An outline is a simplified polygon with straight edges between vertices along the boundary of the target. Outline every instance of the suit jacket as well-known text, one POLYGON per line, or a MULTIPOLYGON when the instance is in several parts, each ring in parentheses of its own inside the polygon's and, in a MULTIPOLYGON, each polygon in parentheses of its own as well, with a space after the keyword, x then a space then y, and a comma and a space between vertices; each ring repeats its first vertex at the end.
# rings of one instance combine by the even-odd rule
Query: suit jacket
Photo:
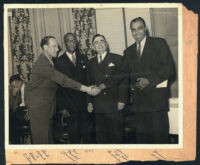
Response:
MULTIPOLYGON (((94 58, 90 59, 88 66, 88 83, 91 85, 98 85, 102 83, 113 74, 117 75, 118 71, 119 71, 122 60, 122 56, 115 54, 111 53, 107 53, 107 54, 101 64, 98 64, 98 60, 96 55, 94 58)), ((117 84, 111 88, 103 90, 98 96, 92 97, 92 101, 95 113, 105 113, 116 112, 117 110, 117 103, 120 102, 126 103, 127 99, 126 94, 124 86, 126 86, 127 81, 123 81, 120 85, 118 84, 117 84)))
POLYGON ((16 96, 13 96, 12 94, 12 90, 13 89, 9 88, 9 106, 10 112, 15 112, 15 111, 21 103, 22 102, 21 95, 21 91, 17 92, 16 96))
MULTIPOLYGON (((18 92, 17 92, 16 96, 13 96, 12 94, 12 90, 13 89, 9 88, 9 109, 13 111, 14 112, 19 106, 22 102, 22 95, 21 90, 18 92)), ((24 102, 26 107, 28 107, 29 95, 29 90, 28 83, 24 83, 24 102)))
MULTIPOLYGON (((77 51, 76 54, 76 66, 74 66, 74 65, 66 54, 67 53, 65 53, 58 58, 57 57, 54 61, 54 64, 56 69, 74 80, 75 80, 83 84, 86 84, 87 78, 86 80, 87 58, 86 56, 81 54, 77 51)), ((66 109, 71 113, 73 113, 81 111, 87 111, 87 102, 86 104, 87 98, 87 94, 79 91, 74 90, 69 88, 65 88, 61 86, 59 86, 57 90, 57 105, 59 109, 66 109)))
MULTIPOLYGON (((172 76, 174 72, 173 67, 173 60, 168 46, 165 40, 161 38, 147 37, 141 59, 139 61, 136 51, 136 43, 127 48, 124 52, 124 60, 123 64, 121 68, 121 73, 123 73, 124 77, 129 76, 130 78, 130 85, 132 90, 131 94, 135 112, 143 112, 164 111, 168 111, 169 107, 168 99, 169 97, 169 92, 168 88, 157 88, 156 85, 168 79, 172 76), (148 86, 141 91, 134 90, 135 83, 138 77, 143 77, 147 78, 150 82, 148 86)), ((116 83, 112 78, 106 82, 106 86, 111 86, 116 83)))
POLYGON ((56 101, 56 94, 57 84, 59 84, 65 87, 71 88, 73 89, 80 90, 81 84, 71 79, 65 75, 55 69, 48 59, 44 54, 41 54, 38 58, 33 68, 30 82, 29 83, 29 89, 30 93, 29 106, 30 117, 48 119, 52 118, 53 115, 55 111, 56 101))

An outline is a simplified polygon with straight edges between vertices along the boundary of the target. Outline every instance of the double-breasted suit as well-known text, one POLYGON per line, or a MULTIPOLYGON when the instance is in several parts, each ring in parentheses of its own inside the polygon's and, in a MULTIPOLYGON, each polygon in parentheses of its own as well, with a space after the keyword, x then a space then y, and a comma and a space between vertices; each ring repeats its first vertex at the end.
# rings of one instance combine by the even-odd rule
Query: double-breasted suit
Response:
MULTIPOLYGON (((122 77, 130 76, 130 80, 131 98, 133 106, 134 112, 135 110, 137 143, 167 143, 168 141, 169 126, 168 115, 169 105, 168 101, 169 97, 169 90, 167 86, 158 87, 158 84, 170 79, 174 72, 173 67, 173 60, 168 46, 165 40, 161 38, 147 37, 146 40, 143 51, 142 56, 139 58, 137 54, 137 44, 135 43, 128 47, 124 52, 124 61, 121 70, 122 77), (136 90, 135 86, 137 79, 141 77, 148 78, 149 82, 148 86, 141 91, 140 90, 136 90)), ((116 83, 116 80, 111 79, 105 83, 107 87, 111 86, 116 83)))
MULTIPOLYGON (((65 109, 69 111, 70 115, 68 119, 68 130, 70 143, 76 144, 85 143, 92 143, 92 135, 91 137, 92 129, 92 123, 91 119, 92 119, 87 110, 87 94, 82 92, 60 86, 59 87, 57 91, 57 106, 61 111, 61 109, 65 109)), ((62 54, 59 58, 55 59, 54 64, 56 69, 74 80, 75 80, 83 84, 87 84, 87 79, 86 75, 87 65, 88 60, 86 56, 81 54, 77 51, 75 52, 76 58, 75 66, 66 53, 62 54)))
MULTIPOLYGON (((121 143, 122 141, 122 116, 121 112, 118 111, 117 106, 118 102, 123 102, 124 104, 127 100, 125 93, 127 92, 122 91, 127 89, 121 85, 117 84, 111 88, 103 90, 100 94, 94 97, 91 97, 91 101, 93 105, 95 115, 96 127, 96 137, 97 143, 104 143, 102 144, 111 143, 121 143)), ((107 53, 102 63, 98 63, 98 59, 96 55, 94 58, 90 59, 88 66, 88 83, 91 85, 99 85, 112 75, 117 73, 119 70, 122 60, 122 56, 115 54, 111 53, 107 53)), ((127 82, 122 82, 125 83, 127 82)))
POLYGON ((33 142, 35 144, 45 144, 52 143, 51 128, 52 130, 52 122, 51 120, 55 112, 56 104, 56 91, 58 84, 68 88, 71 88, 76 90, 80 90, 81 86, 81 84, 71 79, 65 75, 60 72, 57 71, 54 67, 50 60, 43 54, 41 54, 38 58, 33 68, 30 82, 29 83, 29 92, 30 90, 29 99, 29 103, 28 105, 30 117, 31 131, 33 142))

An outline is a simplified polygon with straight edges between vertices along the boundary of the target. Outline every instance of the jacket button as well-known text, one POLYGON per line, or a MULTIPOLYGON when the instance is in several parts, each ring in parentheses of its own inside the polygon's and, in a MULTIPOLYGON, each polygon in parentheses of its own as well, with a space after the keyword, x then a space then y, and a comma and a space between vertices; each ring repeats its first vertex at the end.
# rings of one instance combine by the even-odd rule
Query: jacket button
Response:
POLYGON ((105 76, 107 79, 108 75, 108 74, 106 74, 105 76))
POLYGON ((108 93, 105 92, 102 94, 106 95, 108 93))

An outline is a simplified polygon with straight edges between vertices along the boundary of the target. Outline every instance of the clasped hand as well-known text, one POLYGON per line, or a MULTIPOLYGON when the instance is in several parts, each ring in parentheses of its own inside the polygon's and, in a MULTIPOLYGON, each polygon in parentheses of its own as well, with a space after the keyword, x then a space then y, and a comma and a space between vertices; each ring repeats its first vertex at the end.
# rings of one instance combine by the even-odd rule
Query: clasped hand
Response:
POLYGON ((107 87, 103 84, 98 85, 100 86, 92 85, 88 87, 87 86, 85 92, 88 92, 86 93, 92 96, 95 96, 99 94, 100 92, 106 88, 107 87))
POLYGON ((150 83, 148 79, 147 78, 139 77, 141 78, 137 78, 136 87, 138 89, 141 91, 142 90, 150 83))
POLYGON ((92 86, 89 86, 87 91, 86 91, 89 95, 94 96, 98 95, 101 91, 102 90, 98 87, 94 85, 90 85, 92 86))

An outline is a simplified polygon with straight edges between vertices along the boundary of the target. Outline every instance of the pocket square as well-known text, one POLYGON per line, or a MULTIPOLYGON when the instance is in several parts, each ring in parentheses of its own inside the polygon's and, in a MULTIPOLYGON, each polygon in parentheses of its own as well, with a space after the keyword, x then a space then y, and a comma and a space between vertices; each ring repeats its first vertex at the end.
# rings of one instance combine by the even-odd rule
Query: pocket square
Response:
POLYGON ((110 63, 108 66, 108 67, 112 67, 116 65, 114 63, 110 63))
POLYGON ((157 88, 167 88, 168 80, 166 80, 162 82, 155 87, 157 88))

